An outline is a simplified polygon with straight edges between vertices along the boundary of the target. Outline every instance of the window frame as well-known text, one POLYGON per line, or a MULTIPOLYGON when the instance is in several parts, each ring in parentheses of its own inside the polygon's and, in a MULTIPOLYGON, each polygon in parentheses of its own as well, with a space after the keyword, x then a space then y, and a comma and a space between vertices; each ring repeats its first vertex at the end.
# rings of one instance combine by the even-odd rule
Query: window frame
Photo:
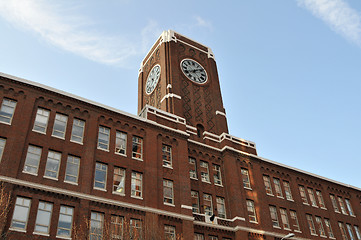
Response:
POLYGON ((336 213, 340 213, 337 202, 335 195, 331 194, 330 195, 330 199, 333 206, 334 210, 336 213))
POLYGON ((290 222, 288 217, 287 210, 283 208, 280 208, 280 215, 282 223, 283 229, 290 230, 291 230, 290 226, 290 222))
POLYGON ((64 205, 60 205, 58 221, 57 231, 56 236, 59 237, 65 237, 70 238, 72 235, 73 224, 74 216, 74 209, 76 208, 64 205), (60 227, 60 221, 61 215, 65 216, 70 217, 71 220, 70 229, 64 228, 65 227, 60 227), (69 231, 69 235, 63 235, 59 234, 59 229, 65 229, 63 230, 69 231), (62 213, 62 208, 65 209, 65 213, 62 213), (69 213, 69 209, 71 209, 71 213, 69 213))
POLYGON ((292 226, 294 231, 297 232, 301 232, 301 231, 298 219, 297 212, 294 210, 290 210, 290 218, 292 222, 292 226))
POLYGON ((59 176, 59 174, 61 163, 62 153, 56 151, 50 150, 48 152, 46 164, 44 174, 44 178, 50 178, 48 179, 58 180, 59 176), (51 165, 50 165, 52 161, 55 162, 57 162, 57 171, 51 169, 51 165), (52 173, 56 173, 56 177, 54 177, 46 174, 49 174, 49 172, 52 173), (51 155, 54 155, 54 157, 51 157, 51 155))
POLYGON ((342 214, 347 215, 348 215, 346 207, 342 197, 338 196, 337 199, 339 203, 342 214))
POLYGON ((60 138, 61 139, 65 139, 66 132, 68 120, 68 116, 60 113, 56 113, 54 120, 52 135, 52 137, 60 138), (60 127, 64 128, 63 131, 55 129, 56 125, 57 123, 60 127), (62 136, 59 136, 54 133, 61 133, 62 136), (58 117, 61 118, 65 118, 65 122, 63 119, 57 119, 58 117))
POLYGON ((85 121, 77 118, 74 118, 73 121, 72 130, 70 140, 72 142, 80 144, 83 144, 84 138, 85 125, 85 121), (81 129, 82 135, 80 136, 76 135, 75 132, 76 130, 73 129, 77 128, 81 129), (80 123, 84 124, 82 125, 82 127, 80 123), (80 141, 76 140, 79 139, 80 139, 80 141))
POLYGON ((64 182, 72 184, 78 185, 79 176, 80 162, 81 161, 80 157, 79 157, 72 155, 69 154, 67 160, 65 174, 64 178, 64 182), (76 167, 77 173, 77 175, 71 175, 68 170, 68 169, 72 168, 70 166, 76 167), (67 176, 77 179, 75 181, 69 180, 68 181, 67 176), (78 162, 77 164, 75 160, 78 160, 78 162), (70 160, 71 159, 73 160, 70 160))
POLYGON ((250 179, 250 177, 249 170, 245 168, 241 168, 241 172, 242 180, 243 188, 245 189, 252 190, 250 179))
POLYGON ((50 231, 52 215, 53 211, 53 203, 51 203, 43 201, 39 201, 37 213, 34 228, 34 233, 49 235, 50 231), (44 213, 48 214, 47 225, 44 225, 37 222, 39 221, 42 221, 42 219, 40 220, 39 215, 41 211, 44 215, 44 213), (39 228, 37 231, 37 226, 44 227, 48 228, 47 229, 47 231, 39 231, 39 228), (50 205, 50 210, 46 209, 48 205, 49 207, 50 205), (41 209, 42 204, 44 204, 44 208, 41 209))
POLYGON ((210 182, 209 169, 209 163, 201 160, 200 163, 201 180, 203 182, 208 183, 212 183, 210 182), (203 171, 204 168, 207 171, 203 171))
POLYGON ((197 173, 196 159, 194 158, 190 157, 188 158, 189 162, 189 163, 191 167, 190 171, 189 169, 190 177, 191 179, 198 180, 197 173), (194 166, 194 169, 192 169, 192 166, 194 166))
POLYGON ((326 218, 324 218, 324 221, 328 236, 330 237, 328 238, 334 238, 334 234, 332 228, 330 220, 326 218))
POLYGON ((38 176, 39 167, 42 155, 42 148, 34 145, 30 145, 29 143, 28 148, 28 150, 25 158, 23 171, 21 172, 33 175, 38 176), (36 158, 35 161, 37 161, 37 166, 29 164, 29 161, 33 161, 35 159, 31 159, 31 156, 28 154, 30 154, 37 157, 36 158), (36 172, 32 172, 27 170, 27 167, 36 169, 36 172), (30 152, 29 153, 30 149, 35 149, 41 151, 38 153, 34 151, 30 152))
POLYGON ((316 230, 313 219, 312 215, 308 214, 306 214, 306 219, 308 224, 309 230, 311 235, 316 236, 318 236, 316 230))
POLYGON ((315 216, 315 221, 317 226, 318 232, 321 237, 327 237, 326 232, 323 226, 322 219, 321 217, 317 216, 315 216))
POLYGON ((346 206, 348 211, 350 215, 351 216, 355 216, 351 203, 350 199, 345 198, 344 201, 345 199, 346 206))
POLYGON ((132 159, 134 159, 138 160, 143 161, 143 142, 144 142, 142 137, 137 136, 133 135, 132 138, 132 159), (140 151, 140 152, 137 151, 139 147, 140 151), (136 148, 136 151, 133 150, 136 148))
POLYGON ((93 189, 99 190, 106 191, 107 183, 107 177, 108 165, 100 162, 96 162, 95 164, 94 173, 94 180, 93 189), (104 181, 97 181, 97 175, 100 176, 97 174, 101 174, 101 172, 104 172, 105 174, 104 181), (105 187, 100 187, 96 186, 96 183, 105 185, 103 186, 105 187), (102 168, 105 167, 105 169, 102 168), (99 167, 101 168, 98 168, 99 167))
POLYGON ((11 125, 15 112, 17 104, 17 101, 12 99, 7 98, 3 98, 2 103, 0 109, 0 122, 4 124, 11 125), (4 111, 3 108, 13 109, 10 117, 7 116, 2 113, 8 113, 4 111), (14 107, 13 105, 12 107, 11 104, 5 104, 5 101, 8 101, 10 103, 15 103, 14 107), (7 119, 9 119, 9 121, 3 121, 1 120, 2 118, 7 119))
POLYGON ((138 172, 134 171, 132 171, 131 180, 131 197, 141 199, 143 199, 143 179, 143 173, 138 172), (137 183, 140 182, 140 185, 138 186, 137 183), (139 188, 140 189, 137 189, 137 185, 139 188))
POLYGON ((213 164, 213 170, 214 184, 219 186, 223 186, 222 179, 221 166, 216 164, 213 164))
POLYGON ((317 199, 321 209, 326 209, 326 207, 323 197, 322 192, 320 190, 316 190, 316 193, 317 199))
POLYGON ((31 204, 32 199, 23 197, 21 196, 17 196, 16 199, 14 206, 13 213, 10 226, 10 230, 18 230, 26 232, 27 226, 29 220, 29 216, 30 212, 31 204), (24 220, 26 221, 21 221, 24 219, 14 219, 15 217, 15 215, 20 215, 15 212, 17 211, 21 211, 22 209, 26 209, 26 214, 20 214, 23 216, 27 215, 26 216, 24 220), (14 225, 14 221, 22 223, 24 226, 24 228, 16 227, 14 225), (25 205, 25 201, 28 201, 28 204, 25 205), (21 201, 21 203, 17 203, 20 201, 21 201))
POLYGON ((105 151, 109 151, 110 141, 110 128, 108 127, 103 126, 99 125, 98 132, 97 149, 105 151))
POLYGON ((205 215, 212 216, 214 214, 213 205, 213 201, 212 196, 211 194, 203 193, 203 199, 204 213, 205 215), (207 202, 210 204, 206 205, 206 203, 207 202))
POLYGON ((164 227, 164 235, 166 240, 176 240, 176 230, 175 226, 165 224, 164 227))
POLYGON ((254 201, 252 200, 247 199, 246 202, 247 209, 249 220, 249 222, 254 223, 258 223, 257 218, 257 217, 254 201))
POLYGON ((104 226, 104 213, 93 211, 91 211, 90 221, 89 232, 89 239, 99 239, 99 236, 101 240, 103 238, 104 226), (93 225, 94 225, 96 224, 100 227, 95 229, 99 229, 100 231, 98 234, 97 231, 93 231, 93 225), (95 218, 92 217, 95 216, 95 218))
POLYGON ((279 198, 284 198, 283 196, 283 192, 281 184, 281 180, 278 178, 273 178, 273 181, 275 189, 275 196, 279 198))
POLYGON ((7 139, 5 138, 0 137, 0 162, 1 164, 2 157, 5 150, 6 142, 7 139))
POLYGON ((163 180, 163 202, 165 205, 169 205, 174 206, 174 182, 172 180, 164 179, 163 180), (166 193, 169 191, 166 191, 168 188, 171 194, 170 196, 166 196, 166 193))
POLYGON ((221 218, 222 218, 226 219, 227 218, 225 202, 225 198, 223 197, 216 196, 217 213, 218 217, 221 218))
POLYGON ((110 233, 111 239, 123 239, 124 233, 124 217, 122 216, 112 214, 110 218, 110 233))
POLYGON ((281 228, 280 225, 278 217, 277 208, 274 206, 270 205, 269 208, 271 220, 273 228, 281 228))
POLYGON ((318 207, 316 197, 315 198, 314 192, 312 188, 307 188, 307 191, 311 204, 312 207, 318 207))
POLYGON ((125 189, 126 173, 126 169, 120 167, 114 166, 113 173, 113 180, 112 189, 112 193, 115 194, 123 196, 125 195, 125 189), (115 183, 120 182, 117 184, 115 183), (121 191, 118 191, 119 190, 121 191))
POLYGON ((191 190, 192 207, 192 213, 200 213, 200 205, 199 192, 197 191, 191 190), (193 201, 195 198, 197 202, 196 201, 197 205, 197 208, 194 206, 193 201), (196 210, 198 211, 193 211, 196 210))
POLYGON ((270 176, 264 175, 263 176, 263 180, 265 188, 266 194, 270 196, 274 196, 273 194, 271 180, 270 181, 270 176))
POLYGON ((117 130, 116 132, 115 149, 115 154, 126 156, 127 152, 127 133, 120 131, 117 130))
POLYGON ((166 144, 162 144, 162 165, 163 167, 172 168, 173 166, 172 148, 171 146, 166 144))
POLYGON ((51 111, 41 107, 38 107, 37 110, 32 131, 39 133, 44 134, 46 135, 48 126, 49 124, 49 120, 51 111), (46 119, 46 122, 44 126, 40 125, 42 124, 40 119, 42 118, 46 119), (35 129, 37 127, 44 130, 35 129), (47 114, 44 114, 45 113, 47 114))
POLYGON ((299 185, 299 190, 301 199, 303 204, 305 205, 309 205, 307 197, 306 191, 304 186, 299 185))
POLYGON ((290 183, 287 181, 283 181, 283 183, 285 194, 286 200, 293 201, 294 201, 293 198, 292 192, 291 190, 290 183))

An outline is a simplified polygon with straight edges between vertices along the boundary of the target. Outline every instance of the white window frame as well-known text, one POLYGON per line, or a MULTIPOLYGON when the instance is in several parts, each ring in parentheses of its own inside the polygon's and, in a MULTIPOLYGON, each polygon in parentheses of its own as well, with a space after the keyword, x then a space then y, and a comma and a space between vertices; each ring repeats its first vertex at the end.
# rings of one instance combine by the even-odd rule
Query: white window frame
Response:
POLYGON ((117 154, 126 156, 127 140, 127 133, 119 131, 116 131, 116 135, 115 152, 117 154))
POLYGON ((324 221, 326 228, 329 238, 334 238, 334 236, 330 220, 325 218, 324 221))
POLYGON ((354 229, 356 234, 356 238, 359 240, 361 240, 361 235, 360 228, 356 225, 354 225, 354 229))
POLYGON ((315 216, 316 224, 317 224, 318 232, 321 237, 326 237, 326 233, 324 227, 323 228, 322 218, 318 216, 315 216))
POLYGON ((200 213, 199 195, 200 194, 196 191, 191 190, 192 206, 192 212, 195 213, 200 213), (196 199, 197 206, 196 207, 193 203, 193 199, 194 200, 196 199))
POLYGON ((355 216, 352 206, 350 200, 345 198, 345 200, 346 206, 350 214, 350 216, 355 216))
POLYGON ((311 206, 316 207, 318 207, 314 193, 312 188, 307 188, 307 193, 308 193, 311 204, 311 206))
POLYGON ((83 144, 84 134, 85 125, 85 121, 80 119, 74 118, 73 120, 73 124, 72 128, 71 137, 70 141, 73 142, 81 144, 83 144), (81 136, 77 135, 76 134, 76 129, 77 127, 80 131, 81 129, 81 136))
POLYGON ((355 237, 355 233, 354 235, 353 229, 351 224, 346 223, 346 227, 348 231, 350 238, 350 240, 355 240, 356 238, 355 237))
POLYGON ((72 235, 73 217, 74 213, 74 207, 67 206, 63 205, 61 205, 60 208, 58 224, 57 231, 57 237, 61 237, 70 238, 72 235), (64 219, 65 218, 70 218, 70 228, 68 228, 60 227, 60 222, 62 215, 64 219), (61 232, 59 233, 60 230, 63 230, 68 232, 68 234, 61 234, 61 232))
POLYGON ((284 188, 285 194, 286 199, 290 201, 293 201, 293 198, 291 190, 290 183, 287 181, 283 181, 284 188))
POLYGON ((338 196, 338 198, 337 196, 340 207, 341 211, 344 215, 348 215, 345 204, 342 198, 343 197, 338 196))
POLYGON ((308 205, 309 205, 307 197, 306 191, 304 186, 299 185, 299 190, 300 194, 303 204, 308 205))
POLYGON ((53 204, 51 203, 46 202, 42 201, 39 201, 38 209, 34 229, 34 233, 44 234, 49 235, 51 225, 51 221, 53 208, 53 204), (40 214, 43 218, 45 213, 47 217, 47 223, 45 224, 39 223, 40 219, 40 214), (36 227, 47 228, 47 231, 42 231, 39 229, 36 227))
POLYGON ((172 167, 172 147, 168 145, 164 144, 162 144, 162 163, 163 167, 173 168, 172 167))
POLYGON ((109 151, 110 135, 110 128, 102 126, 99 126, 98 137, 97 149, 98 149, 105 151, 109 151))
POLYGON ((108 168, 107 164, 102 163, 98 162, 97 161, 95 165, 94 178, 94 189, 101 190, 106 190, 107 180, 107 172, 108 168), (102 174, 100 173, 104 173, 105 176, 103 180, 101 181, 97 181, 96 179, 98 174, 102 174), (96 186, 96 184, 101 185, 103 185, 103 187, 96 186))
POLYGON ((254 201, 252 200, 248 200, 247 198, 246 202, 248 214, 249 220, 249 222, 256 223, 258 223, 257 218, 255 207, 254 201))
POLYGON ((212 195, 204 193, 203 196, 204 213, 205 215, 212 216, 213 214, 213 206, 212 195), (207 202, 208 204, 205 203, 207 202))
POLYGON ((270 177, 266 175, 263 175, 263 179, 266 193, 267 195, 274 196, 273 194, 271 182, 270 177))
POLYGON ((342 222, 338 222, 338 225, 341 232, 342 239, 344 240, 348 240, 347 236, 347 232, 345 228, 343 223, 342 222))
POLYGON ((320 190, 316 190, 316 194, 318 201, 318 202, 320 206, 320 208, 325 209, 326 209, 325 203, 323 198, 322 193, 320 190))
POLYGON ((170 205, 174 206, 174 192, 173 181, 171 180, 163 179, 163 203, 166 205, 170 205), (168 193, 171 195, 167 196, 167 194, 168 193))
POLYGON ((275 189, 275 195, 279 198, 284 198, 283 195, 282 187, 281 184, 281 180, 278 178, 273 178, 273 181, 275 189))
POLYGON ((250 177, 248 169, 242 168, 241 167, 241 172, 243 187, 246 189, 252 190, 251 186, 250 177))
POLYGON ((299 223, 298 219, 297 212, 293 210, 290 210, 290 217, 292 221, 293 230, 299 232, 301 232, 299 223))
POLYGON ((332 194, 330 194, 331 203, 332 203, 334 210, 336 213, 340 213, 337 202, 336 197, 332 194))
POLYGON ((204 240, 204 235, 199 233, 194 233, 194 240, 204 240))
POLYGON ((61 153, 55 151, 49 150, 48 153, 46 165, 44 174, 44 178, 55 179, 53 180, 58 180, 59 173, 61 161, 62 155, 61 153), (57 169, 53 169, 50 162, 56 163, 53 165, 57 167, 57 169), (48 174, 53 174, 55 173, 56 176, 54 177, 48 174))
POLYGON ((131 218, 130 221, 130 234, 131 239, 136 239, 138 240, 143 239, 142 224, 142 220, 138 219, 131 218), (134 229, 136 229, 136 234, 139 234, 134 236, 133 237, 134 232, 134 229))
POLYGON ((124 231, 124 217, 122 216, 115 215, 111 215, 111 225, 110 229, 111 239, 123 239, 124 231))
POLYGON ((195 159, 191 157, 189 157, 189 162, 191 169, 189 170, 190 174, 190 178, 193 179, 198 180, 197 176, 197 172, 196 159, 195 159), (194 167, 192 170, 193 165, 194 167))
POLYGON ((308 225, 310 232, 311 235, 316 236, 317 236, 317 235, 313 219, 312 215, 308 214, 306 214, 306 217, 308 225))
POLYGON ((280 228, 279 220, 278 219, 277 208, 274 206, 270 205, 269 207, 270 213, 272 224, 273 227, 276 228, 280 228))
POLYGON ((137 136, 133 136, 132 139, 132 158, 134 159, 143 161, 143 138, 137 136), (139 149, 140 149, 140 152, 136 151, 139 149))
POLYGON ((66 130, 67 128, 68 116, 64 115, 65 114, 56 113, 54 121, 53 129, 52 134, 53 137, 62 138, 60 139, 65 139, 66 130), (60 125, 59 126, 64 129, 58 130, 55 129, 56 125, 60 125))
POLYGON ((19 230, 26 232, 29 215, 31 204, 31 199, 17 196, 16 200, 11 223, 10 229, 14 229, 19 230), (14 226, 14 221, 20 223, 24 225, 24 228, 14 226), (25 219, 16 219, 16 215, 20 215, 22 216, 20 217, 26 216, 25 219), (23 211, 21 210, 25 210, 25 213, 19 214, 16 212, 19 211, 23 211))
POLYGON ((41 158, 42 152, 42 148, 33 145, 29 145, 24 165, 23 173, 25 173, 37 176, 38 174, 39 166, 41 158), (33 165, 29 162, 32 161, 30 156, 35 157, 34 160, 38 162, 37 163, 36 165, 33 165), (29 171, 27 170, 28 166, 30 169, 34 169, 36 170, 35 172, 29 171))
POLYGON ((113 190, 112 188, 113 194, 116 194, 124 196, 125 194, 125 187, 126 171, 124 168, 116 167, 114 167, 113 182, 113 190))
POLYGON ((225 219, 227 218, 225 202, 225 198, 221 197, 216 197, 217 210, 218 216, 219 218, 223 218, 225 219))
POLYGON ((14 115, 17 103, 17 101, 11 99, 5 98, 3 98, 3 99, 0 110, 0 122, 6 124, 10 125, 12 124, 12 120, 14 115), (4 111, 5 108, 7 108, 9 109, 11 113, 7 112, 4 111), (2 121, 1 118, 8 119, 10 119, 7 121, 2 121), (7 113, 11 116, 8 116, 5 114, 3 113, 7 113))
POLYGON ((99 212, 96 212, 92 211, 91 214, 90 226, 89 233, 89 239, 103 239, 104 223, 104 214, 99 212), (100 230, 99 232, 95 231, 93 231, 93 226, 95 226, 100 230))
POLYGON ((6 138, 1 138, 0 136, 0 162, 1 162, 3 154, 5 149, 6 143, 6 138))
POLYGON ((139 198, 142 199, 143 197, 142 193, 143 185, 143 174, 138 172, 134 172, 133 170, 131 180, 131 197, 135 198, 139 198))
POLYGON ((284 229, 289 230, 290 230, 290 224, 286 209, 282 208, 280 208, 280 213, 282 224, 284 229))
POLYGON ((213 164, 214 181, 214 184, 220 186, 222 186, 222 181, 221 166, 219 165, 213 164))
POLYGON ((66 169, 65 173, 64 182, 66 182, 72 184, 78 184, 79 173, 80 163, 80 158, 72 155, 68 155, 66 169), (74 175, 70 173, 70 169, 74 167, 75 169, 76 167, 76 175, 74 175), (69 178, 75 178, 75 180, 69 180, 69 178))
POLYGON ((34 131, 42 134, 46 134, 49 120, 50 115, 50 111, 39 107, 37 110, 36 116, 34 121, 33 130, 34 131), (43 126, 39 119, 42 119, 42 117, 45 121, 46 118, 45 125, 43 126), (36 129, 36 128, 40 128, 41 129, 36 129))
POLYGON ((168 240, 176 240, 176 230, 174 226, 168 225, 164 225, 164 231, 165 239, 168 240))
POLYGON ((208 162, 202 161, 200 161, 200 165, 201 177, 202 182, 210 183, 209 170, 209 166, 208 162), (204 171, 205 170, 207 171, 204 171))

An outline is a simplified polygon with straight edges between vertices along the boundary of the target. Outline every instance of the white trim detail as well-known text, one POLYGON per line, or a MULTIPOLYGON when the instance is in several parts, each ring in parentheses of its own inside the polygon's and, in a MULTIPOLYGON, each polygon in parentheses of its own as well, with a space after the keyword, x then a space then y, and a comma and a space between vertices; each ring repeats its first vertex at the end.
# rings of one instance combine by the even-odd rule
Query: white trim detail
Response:
POLYGON ((184 214, 177 213, 161 210, 155 208, 138 205, 124 202, 116 200, 109 199, 88 194, 67 190, 36 183, 13 178, 4 176, 0 176, 0 181, 2 181, 17 185, 25 186, 26 187, 38 189, 43 191, 56 193, 60 194, 64 194, 70 196, 92 201, 119 206, 127 208, 135 209, 141 211, 149 212, 172 217, 185 220, 192 221, 194 220, 193 216, 184 215, 184 214))
POLYGON ((172 98, 170 97, 174 98, 172 97, 176 98, 181 99, 181 96, 177 95, 173 93, 169 93, 167 94, 162 98, 160 102, 162 103, 166 98, 172 98))
POLYGON ((219 115, 217 114, 222 115, 225 117, 226 117, 226 114, 223 112, 216 110, 216 115, 219 115))
POLYGON ((172 85, 170 84, 168 84, 166 88, 168 88, 166 89, 172 88, 172 85))
POLYGON ((185 205, 181 205, 181 208, 192 210, 193 209, 192 206, 185 205))

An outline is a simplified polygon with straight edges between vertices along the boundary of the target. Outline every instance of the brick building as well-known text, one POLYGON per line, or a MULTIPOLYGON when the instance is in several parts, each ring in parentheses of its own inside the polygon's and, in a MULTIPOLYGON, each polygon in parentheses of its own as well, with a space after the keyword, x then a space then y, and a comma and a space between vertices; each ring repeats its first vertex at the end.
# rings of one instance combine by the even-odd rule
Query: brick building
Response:
POLYGON ((143 61, 139 72, 138 117, 47 86, 1 73, 0 78, 0 180, 12 199, 2 230, 8 239, 102 239, 102 234, 107 239, 126 239, 133 233, 133 239, 175 239, 181 235, 185 239, 235 240, 242 239, 280 239, 290 233, 295 235, 292 239, 360 239, 361 213, 361 193, 360 189, 293 168, 258 156, 254 142, 231 136, 228 132, 226 116, 222 101, 215 59, 211 49, 172 31, 164 31, 143 61))

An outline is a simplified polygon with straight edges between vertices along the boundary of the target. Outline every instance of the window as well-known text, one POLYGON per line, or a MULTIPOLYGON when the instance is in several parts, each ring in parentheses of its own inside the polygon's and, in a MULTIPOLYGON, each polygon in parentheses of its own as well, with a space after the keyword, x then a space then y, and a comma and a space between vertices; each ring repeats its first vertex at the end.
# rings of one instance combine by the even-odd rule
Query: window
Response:
POLYGON ((339 205, 340 203, 341 212, 346 215, 347 215, 347 211, 343 200, 341 197, 338 197, 339 205))
POLYGON ((109 145, 110 129, 105 127, 99 126, 98 141, 98 149, 107 150, 105 151, 109 150, 109 145))
POLYGON ((257 223, 257 219, 255 210, 254 201, 250 200, 246 200, 247 208, 249 219, 250 223, 251 222, 257 223))
POLYGON ((357 239, 360 240, 361 239, 361 235, 360 230, 358 226, 354 225, 354 229, 356 234, 357 239))
POLYGON ((276 178, 273 178, 273 180, 275 188, 275 192, 277 197, 283 198, 282 188, 281 187, 280 180, 276 178))
POLYGON ((300 232, 300 228, 298 220, 296 211, 290 210, 290 215, 292 223, 292 224, 294 231, 296 231, 300 232))
POLYGON ((176 235, 175 228, 174 226, 166 225, 165 224, 164 229, 165 239, 168 240, 176 240, 176 235))
POLYGON ((317 207, 318 207, 317 204, 316 199, 314 195, 313 189, 309 188, 307 188, 308 193, 310 200, 312 206, 317 207))
POLYGON ((263 177, 266 193, 269 195, 273 195, 271 184, 270 177, 268 176, 263 175, 263 177))
POLYGON ((327 231, 330 238, 334 238, 334 235, 332 229, 331 224, 329 219, 324 219, 325 227, 326 227, 326 231, 327 231))
POLYGON ((17 197, 16 200, 14 209, 13 216, 11 224, 11 228, 16 229, 26 230, 27 223, 28 219, 30 206, 31 204, 31 200, 26 198, 21 197, 17 197))
POLYGON ((106 189, 107 171, 107 165, 102 163, 96 162, 95 170, 94 183, 94 188, 97 189, 106 189))
POLYGON ((2 138, 0 138, 0 163, 1 161, 4 150, 6 142, 6 139, 2 138))
POLYGON ((142 229, 142 221, 138 219, 130 219, 130 231, 131 239, 135 239, 139 240, 143 238, 142 229))
POLYGON ((70 238, 71 237, 72 227, 73 218, 74 208, 72 207, 65 206, 61 206, 60 209, 58 227, 57 232, 57 236, 70 238))
POLYGON ((299 186, 300 195, 303 203, 304 204, 308 205, 308 202, 306 194, 305 189, 303 186, 299 186))
POLYGON ((66 127, 67 125, 68 116, 61 114, 57 113, 55 117, 53 129, 52 136, 58 137, 61 138, 65 138, 66 127))
POLYGON ((312 215, 306 214, 306 217, 308 224, 311 235, 316 235, 315 225, 314 224, 313 220, 312 215))
POLYGON ((216 197, 217 208, 218 212, 218 217, 222 218, 226 218, 226 212, 225 203, 225 199, 222 197, 216 197))
POLYGON ((194 236, 194 240, 204 240, 204 235, 203 234, 195 233, 194 236))
POLYGON ((132 157, 136 159, 142 159, 143 150, 142 149, 143 143, 143 139, 139 137, 135 136, 133 136, 132 141, 132 157))
POLYGON ((2 104, 0 110, 0 122, 5 123, 11 124, 17 102, 16 101, 5 98, 4 98, 2 102, 2 104))
POLYGON ((40 108, 38 108, 37 111, 36 117, 34 123, 33 130, 38 132, 43 133, 45 134, 47 129, 48 121, 50 113, 50 111, 40 108))
POLYGON ((127 134, 119 131, 116 131, 116 138, 115 149, 115 153, 126 155, 126 150, 127 138, 127 134))
POLYGON ((166 145, 163 144, 162 147, 162 154, 163 166, 168 167, 172 167, 172 148, 170 146, 166 145))
POLYGON ((131 185, 131 196, 134 197, 142 198, 142 174, 137 172, 132 172, 131 185))
POLYGON ((320 207, 326 209, 326 208, 323 198, 321 191, 316 190, 316 194, 320 207))
POLYGON ((342 238, 344 240, 348 240, 347 235, 347 233, 343 223, 342 222, 338 222, 339 227, 341 232, 342 238))
POLYGON ((191 191, 192 205, 192 212, 195 213, 200 213, 199 206, 199 196, 198 192, 194 191, 191 191))
POLYGON ((123 195, 125 194, 125 169, 117 167, 114 167, 113 185, 113 193, 123 195))
POLYGON ((209 240, 218 240, 218 237, 216 236, 209 236, 209 240))
POLYGON ((103 239, 103 231, 104 215, 103 213, 93 212, 91 212, 90 230, 89 239, 92 240, 98 240, 103 239))
POLYGON ((277 213, 277 208, 274 206, 269 206, 270 214, 273 227, 278 228, 280 228, 280 226, 277 213))
POLYGON ((326 234, 323 226, 321 217, 316 216, 315 218, 316 222, 316 227, 317 225, 318 232, 320 236, 326 236, 326 234))
POLYGON ((47 160, 46 167, 45 171, 44 176, 55 179, 58 179, 59 168, 61 159, 61 153, 56 152, 52 151, 49 151, 48 154, 47 160))
POLYGON ((112 215, 111 218, 111 226, 110 230, 111 234, 111 239, 123 239, 123 230, 124 218, 120 216, 112 215))
POLYGON ((242 167, 241 171, 242 179, 244 188, 246 188, 251 189, 251 186, 249 177, 249 173, 247 169, 243 169, 242 167))
POLYGON ((289 182, 285 181, 283 181, 284 188, 285 192, 286 199, 292 201, 293 199, 290 186, 289 182))
MULTIPOLYGON (((353 211, 351 203, 349 199, 345 199, 346 205, 349 212, 351 216, 355 216, 353 211)), ((1 159, 1 154, 0 157, 1 159)))
POLYGON ((339 213, 339 210, 336 199, 334 195, 330 194, 330 198, 335 212, 339 213))
POLYGON ((80 158, 70 155, 68 155, 67 163, 66 167, 65 178, 65 182, 73 183, 77 183, 78 181, 79 172, 80 158))
POLYGON ((52 212, 53 204, 40 201, 38 207, 38 209, 36 221, 35 225, 34 232, 47 234, 49 233, 50 223, 52 212))
POLYGON ((203 161, 200 161, 200 166, 201 176, 202 182, 206 182, 210 183, 209 172, 208 163, 203 161))
POLYGON ((280 208, 281 218, 284 230, 285 229, 290 229, 290 226, 288 218, 286 209, 280 208))
POLYGON ((190 171, 189 169, 190 174, 190 178, 193 179, 197 179, 196 163, 196 160, 193 158, 189 157, 190 171))
POLYGON ((352 227, 350 224, 346 224, 347 229, 351 240, 355 240, 355 238, 352 227))
POLYGON ((74 118, 73 123, 71 137, 71 141, 81 143, 83 143, 84 129, 85 125, 85 121, 78 119, 74 118))
POLYGON ((164 179, 163 182, 163 188, 164 202, 165 204, 169 204, 173 205, 174 204, 174 200, 173 185, 173 181, 164 179))
POLYGON ((204 209, 204 213, 207 215, 212 216, 213 214, 213 213, 212 196, 208 194, 203 194, 203 199, 204 209))
POLYGON ((24 168, 23 172, 29 173, 35 175, 39 174, 38 173, 38 169, 42 151, 42 148, 37 147, 35 146, 29 145, 27 155, 25 161, 24 168))
POLYGON ((221 169, 222 168, 218 165, 215 165, 214 163, 213 167, 214 179, 214 184, 218 185, 222 185, 221 169))

